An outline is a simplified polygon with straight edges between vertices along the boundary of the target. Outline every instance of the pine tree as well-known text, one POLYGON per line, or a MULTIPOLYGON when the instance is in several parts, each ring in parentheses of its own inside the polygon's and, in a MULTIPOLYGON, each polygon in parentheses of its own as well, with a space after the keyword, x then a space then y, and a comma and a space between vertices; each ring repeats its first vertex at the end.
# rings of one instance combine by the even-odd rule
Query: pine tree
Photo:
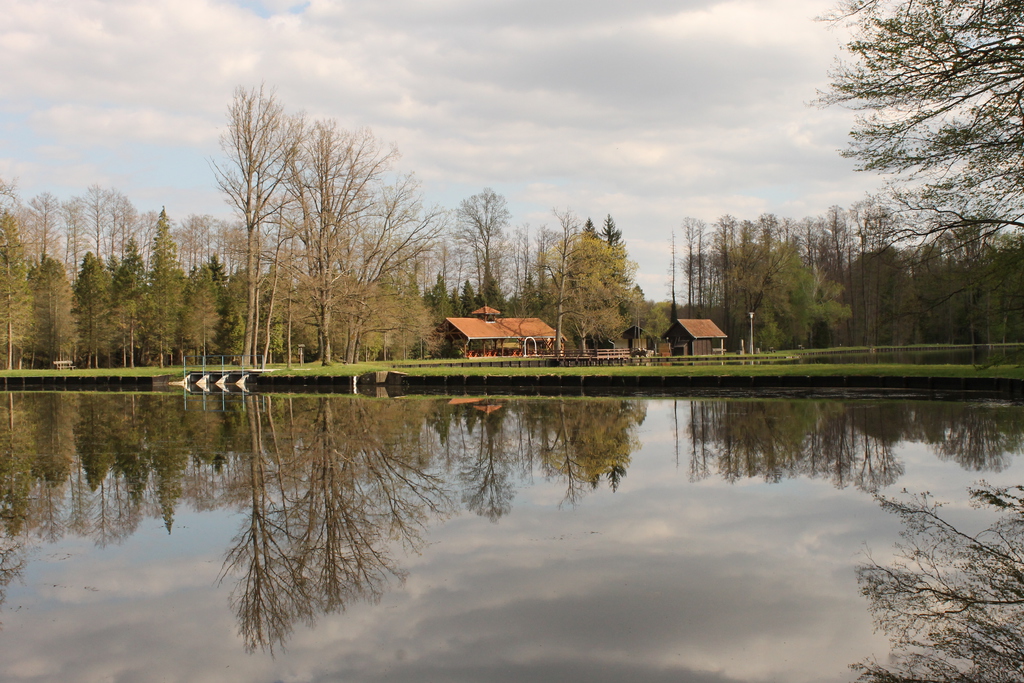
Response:
POLYGON ((32 343, 34 354, 42 359, 46 368, 52 361, 61 360, 71 352, 74 339, 74 328, 72 315, 73 293, 63 264, 44 254, 41 260, 29 273, 29 279, 32 295, 32 343))
POLYGON ((621 231, 617 229, 614 221, 609 213, 604 222, 600 237, 611 247, 621 246, 622 242, 622 235, 621 231))
POLYGON ((157 347, 160 367, 164 366, 165 355, 169 351, 173 352, 175 341, 179 338, 180 320, 185 279, 178 258, 176 245, 171 235, 171 224, 165 210, 161 210, 152 247, 151 268, 148 275, 149 282, 145 310, 145 327, 149 338, 157 347))
POLYGON ((596 228, 592 220, 588 217, 583 227, 582 233, 595 237, 599 236, 598 235, 596 228))
POLYGON ((445 318, 453 316, 452 306, 448 295, 446 282, 442 274, 438 273, 435 285, 424 293, 423 298, 424 303, 428 308, 435 321, 442 322, 445 318))
POLYGON ((79 337, 85 349, 87 367, 98 367, 100 353, 108 347, 111 312, 110 308, 111 284, 110 273, 91 251, 85 254, 74 287, 74 302, 73 313, 76 319, 79 337))
POLYGON ((126 247, 124 257, 121 261, 111 261, 113 273, 113 297, 118 325, 122 334, 123 361, 125 366, 134 368, 137 342, 142 328, 143 312, 147 288, 145 268, 135 239, 131 238, 126 247))
POLYGON ((18 222, 11 213, 4 211, 0 215, 0 322, 3 326, 6 343, 6 369, 13 369, 15 347, 27 332, 26 313, 29 302, 29 295, 27 279, 27 270, 18 222))
POLYGON ((501 310, 505 308, 505 300, 497 280, 493 277, 489 277, 484 281, 484 286, 477 298, 478 301, 481 306, 488 306, 495 309, 501 310))
POLYGON ((220 308, 222 281, 218 283, 218 277, 223 275, 220 265, 214 258, 210 261, 192 270, 185 288, 182 334, 184 343, 198 355, 208 355, 216 342, 217 331, 221 324, 220 308))
POLYGON ((468 278, 464 283, 459 300, 460 308, 460 315, 467 316, 479 307, 477 301, 477 297, 468 278))

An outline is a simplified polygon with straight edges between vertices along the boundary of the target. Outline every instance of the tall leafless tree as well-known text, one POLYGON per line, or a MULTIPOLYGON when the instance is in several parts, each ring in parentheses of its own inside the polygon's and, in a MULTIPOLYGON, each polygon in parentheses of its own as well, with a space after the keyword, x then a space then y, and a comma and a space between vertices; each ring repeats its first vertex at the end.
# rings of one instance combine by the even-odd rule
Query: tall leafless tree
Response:
POLYGON ((505 241, 505 232, 509 225, 511 216, 505 197, 486 187, 483 191, 462 201, 456 212, 458 224, 456 235, 459 242, 472 253, 475 267, 478 292, 482 293, 501 281, 501 262, 505 241))
POLYGON ((220 188, 237 211, 244 225, 245 235, 246 309, 244 327, 243 355, 247 360, 253 357, 258 324, 257 320, 261 233, 272 216, 281 210, 288 197, 281 187, 299 142, 296 120, 288 116, 272 91, 267 91, 262 85, 257 88, 237 88, 228 111, 228 125, 221 137, 221 147, 227 159, 220 163, 212 163, 220 188))

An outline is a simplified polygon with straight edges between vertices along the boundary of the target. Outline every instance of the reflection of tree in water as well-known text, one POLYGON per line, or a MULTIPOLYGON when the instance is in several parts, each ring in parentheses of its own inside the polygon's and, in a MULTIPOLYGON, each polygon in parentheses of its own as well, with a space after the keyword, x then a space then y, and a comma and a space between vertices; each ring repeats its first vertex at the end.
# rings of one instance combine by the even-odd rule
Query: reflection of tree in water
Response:
POLYGON ((514 447, 513 429, 507 428, 506 418, 513 419, 505 405, 480 401, 460 402, 456 401, 449 403, 458 410, 449 414, 455 425, 448 429, 449 446, 454 439, 462 453, 457 470, 457 477, 462 486, 462 501, 466 508, 495 522, 510 511, 515 494, 514 478, 520 473, 523 462, 521 455, 514 447))
POLYGON ((5 603, 7 588, 12 582, 20 577, 26 563, 23 544, 17 539, 0 537, 0 607, 5 603))
MULTIPOLYGON (((574 505, 602 483, 616 490, 626 474, 648 403, 637 399, 468 400, 451 404, 445 399, 371 400, 346 396, 260 397, 222 412, 180 411, 177 397, 148 394, 37 393, 3 394, 0 412, 0 523, 8 542, 0 583, 21 569, 21 543, 55 540, 68 533, 89 537, 99 545, 120 542, 148 517, 161 518, 170 532, 180 504, 200 510, 234 507, 245 519, 226 557, 223 578, 234 583, 231 598, 247 648, 281 648, 296 624, 313 623, 322 613, 340 611, 357 600, 376 600, 391 580, 402 576, 397 543, 417 548, 424 527, 459 501, 470 511, 496 521, 512 509, 517 483, 538 474, 564 485, 564 501, 574 505)), ((894 445, 904 439, 931 440, 946 434, 985 446, 969 449, 961 464, 974 468, 1003 462, 999 448, 1018 449, 1023 426, 1012 412, 975 406, 933 411, 911 404, 745 401, 695 401, 688 404, 693 477, 824 477, 838 485, 872 490, 898 478, 901 466, 893 456, 894 445)))
POLYGON ((457 399, 440 409, 431 423, 440 437, 442 450, 450 455, 453 450, 460 455, 448 457, 462 485, 462 500, 468 509, 495 522, 511 510, 515 494, 515 480, 526 478, 537 468, 546 476, 563 481, 566 487, 565 501, 574 504, 605 480, 613 490, 618 487, 630 462, 630 453, 639 445, 634 428, 642 423, 646 415, 646 402, 635 400, 560 400, 489 402, 477 399, 457 399))
POLYGON ((1024 419, 1019 408, 1010 406, 968 405, 961 403, 942 403, 937 410, 927 411, 921 418, 922 438, 933 447, 939 456, 945 460, 952 460, 971 471, 1002 471, 1009 463, 1010 455, 1020 453, 1024 448, 1024 419))
POLYGON ((972 493, 982 505, 1004 511, 998 522, 976 535, 962 532, 941 517, 939 506, 925 496, 904 502, 880 498, 881 506, 901 518, 904 528, 894 561, 886 565, 873 562, 858 568, 858 577, 878 626, 888 634, 895 652, 886 663, 870 660, 854 666, 861 674, 858 680, 870 683, 999 683, 1024 681, 1024 497, 1024 488, 1000 489, 985 487, 972 493))
POLYGON ((894 447, 905 438, 913 413, 901 404, 848 403, 817 401, 691 401, 687 428, 690 440, 690 475, 694 481, 717 475, 733 482, 748 477, 758 477, 773 483, 787 477, 828 478, 837 488, 851 485, 870 492, 893 483, 903 474, 902 464, 895 458, 894 447))
POLYGON ((646 402, 633 400, 591 402, 575 400, 559 400, 552 406, 550 422, 541 434, 541 457, 546 472, 563 480, 566 486, 565 501, 575 506, 587 491, 596 489, 604 478, 612 489, 616 490, 626 474, 632 451, 639 447, 639 441, 635 435, 635 427, 641 424, 646 416, 646 402))
POLYGON ((401 401, 385 404, 354 401, 337 408, 329 397, 317 399, 310 414, 297 416, 291 400, 285 424, 278 428, 273 414, 249 410, 251 446, 247 476, 236 482, 248 516, 226 557, 223 576, 241 575, 231 597, 247 649, 282 647, 296 622, 313 624, 319 615, 339 611, 356 600, 378 600, 391 577, 404 577, 389 549, 395 540, 413 549, 419 546, 421 531, 430 517, 448 513, 448 498, 441 479, 425 470, 431 455, 422 438, 423 413, 416 404, 401 401))

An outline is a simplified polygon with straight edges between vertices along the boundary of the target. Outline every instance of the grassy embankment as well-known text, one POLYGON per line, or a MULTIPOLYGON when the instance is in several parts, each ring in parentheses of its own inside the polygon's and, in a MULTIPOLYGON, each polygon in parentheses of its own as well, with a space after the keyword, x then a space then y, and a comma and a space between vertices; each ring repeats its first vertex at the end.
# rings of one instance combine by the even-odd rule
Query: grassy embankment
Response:
MULTIPOLYGON (((317 363, 291 366, 272 365, 276 374, 349 376, 392 369, 414 375, 637 375, 660 376, 688 375, 769 376, 919 376, 942 377, 1000 377, 1024 379, 1024 367, 1014 364, 988 366, 920 364, 836 364, 779 362, 793 356, 767 354, 755 358, 736 356, 719 357, 694 363, 554 368, 489 367, 486 359, 476 363, 469 361, 451 368, 452 361, 404 361, 350 364, 337 363, 324 367, 317 363), (419 367, 402 367, 412 363, 419 367)), ((71 371, 43 370, 22 370, 0 371, 0 376, 82 375, 105 376, 130 376, 181 375, 182 367, 160 367, 98 369, 78 369, 71 371)))

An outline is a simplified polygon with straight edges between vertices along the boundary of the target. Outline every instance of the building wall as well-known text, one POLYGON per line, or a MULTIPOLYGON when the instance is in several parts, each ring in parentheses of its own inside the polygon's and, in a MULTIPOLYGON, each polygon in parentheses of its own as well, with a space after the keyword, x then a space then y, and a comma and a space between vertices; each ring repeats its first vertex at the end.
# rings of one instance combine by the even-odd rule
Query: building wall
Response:
POLYGON ((710 355, 713 351, 713 340, 709 339, 697 339, 692 342, 692 355, 710 355))

